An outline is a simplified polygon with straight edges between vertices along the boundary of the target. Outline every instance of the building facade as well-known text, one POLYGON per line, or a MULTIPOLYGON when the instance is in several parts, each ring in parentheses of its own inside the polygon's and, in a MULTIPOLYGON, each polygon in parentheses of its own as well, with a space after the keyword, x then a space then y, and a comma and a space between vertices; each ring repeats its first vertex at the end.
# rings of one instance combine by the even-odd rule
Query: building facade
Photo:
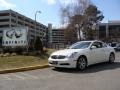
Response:
POLYGON ((52 43, 55 44, 61 44, 65 43, 64 33, 64 29, 52 29, 52 43))
POLYGON ((111 42, 112 41, 116 42, 120 42, 120 21, 108 21, 108 23, 100 23, 99 26, 99 39, 103 40, 106 39, 108 39, 106 40, 111 42))
POLYGON ((46 44, 47 40, 46 34, 47 36, 48 27, 38 22, 36 22, 36 21, 29 18, 19 13, 12 10, 3 10, 5 11, 0 11, 0 45, 2 42, 3 28, 7 28, 18 27, 27 27, 28 29, 28 35, 29 41, 29 45, 33 45, 35 43, 33 43, 35 39, 35 35, 36 37, 38 36, 40 37, 44 44, 46 44))
POLYGON ((49 31, 49 43, 50 47, 57 48, 61 48, 65 47, 65 34, 64 33, 65 29, 60 28, 58 29, 54 29, 50 28, 52 29, 49 31))

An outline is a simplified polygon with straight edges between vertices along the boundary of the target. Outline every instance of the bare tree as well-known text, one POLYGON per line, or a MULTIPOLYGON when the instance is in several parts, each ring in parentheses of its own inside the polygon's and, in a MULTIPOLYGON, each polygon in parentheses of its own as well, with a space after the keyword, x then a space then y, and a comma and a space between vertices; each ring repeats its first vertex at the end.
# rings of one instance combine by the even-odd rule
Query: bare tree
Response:
MULTIPOLYGON (((75 2, 63 7, 61 7, 61 18, 62 24, 66 24, 67 22, 68 25, 67 29, 69 29, 68 27, 72 27, 69 25, 72 25, 73 33, 76 29, 78 33, 78 35, 79 39, 78 37, 79 41, 81 39, 80 36, 81 32, 80 34, 81 31, 80 31, 83 26, 83 24, 85 20, 84 15, 83 17, 84 13, 84 12, 91 2, 89 1, 91 0, 75 0, 75 2)), ((70 30, 66 30, 68 31, 70 30)))
POLYGON ((104 18, 101 12, 101 11, 98 10, 96 6, 92 4, 93 3, 89 1, 91 0, 76 0, 76 3, 73 3, 71 6, 71 4, 64 7, 61 7, 61 19, 64 25, 65 22, 66 24, 67 22, 68 26, 67 28, 72 26, 73 32, 76 30, 77 30, 78 36, 79 37, 78 40, 81 40, 81 31, 85 34, 84 36, 88 39, 90 39, 93 34, 92 33, 94 32, 90 31, 94 28, 91 28, 104 18))
POLYGON ((90 0, 74 0, 74 2, 69 4, 65 6, 61 6, 60 10, 61 12, 61 14, 62 22, 67 21, 65 22, 69 22, 69 20, 72 16, 79 15, 83 15, 85 10, 86 10, 87 7, 91 4, 90 0))
POLYGON ((74 28, 70 25, 71 26, 67 27, 64 33, 65 35, 65 37, 66 41, 65 39, 66 43, 67 44, 71 44, 75 42, 76 42, 77 39, 76 30, 74 30, 74 28))

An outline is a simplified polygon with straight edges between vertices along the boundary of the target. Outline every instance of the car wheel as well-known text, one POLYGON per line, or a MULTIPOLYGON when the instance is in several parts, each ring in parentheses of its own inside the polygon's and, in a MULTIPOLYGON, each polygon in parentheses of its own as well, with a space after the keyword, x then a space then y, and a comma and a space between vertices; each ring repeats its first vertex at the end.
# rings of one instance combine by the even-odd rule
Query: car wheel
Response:
POLYGON ((115 56, 112 52, 109 57, 109 63, 114 63, 115 59, 115 56))
POLYGON ((85 57, 80 57, 77 62, 77 69, 84 70, 87 66, 87 61, 85 57))

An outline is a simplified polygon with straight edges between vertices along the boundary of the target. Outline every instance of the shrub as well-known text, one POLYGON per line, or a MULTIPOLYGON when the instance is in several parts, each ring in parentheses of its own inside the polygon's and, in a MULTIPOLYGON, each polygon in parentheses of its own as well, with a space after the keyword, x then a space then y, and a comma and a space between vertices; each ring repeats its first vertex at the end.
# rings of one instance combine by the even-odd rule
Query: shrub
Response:
POLYGON ((4 54, 2 53, 1 52, 0 57, 3 57, 4 54))
POLYGON ((41 55, 41 51, 35 51, 33 52, 32 53, 33 56, 41 55))
POLYGON ((10 55, 10 53, 6 53, 2 56, 5 57, 11 56, 10 55))
POLYGON ((18 54, 14 53, 11 53, 11 56, 16 56, 18 54))
POLYGON ((42 41, 41 42, 40 37, 37 37, 34 45, 35 50, 37 51, 41 50, 39 51, 43 52, 43 48, 42 41))
POLYGON ((44 53, 48 52, 48 49, 45 47, 43 47, 43 51, 44 53))
POLYGON ((28 56, 30 54, 27 52, 22 52, 22 55, 24 55, 28 56))

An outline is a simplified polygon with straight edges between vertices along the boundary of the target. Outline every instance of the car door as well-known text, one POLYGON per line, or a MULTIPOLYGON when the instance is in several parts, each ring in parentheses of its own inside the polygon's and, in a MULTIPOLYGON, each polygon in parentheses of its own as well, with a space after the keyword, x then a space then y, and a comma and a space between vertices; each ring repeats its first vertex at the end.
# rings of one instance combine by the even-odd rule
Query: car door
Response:
POLYGON ((103 45, 103 51, 102 49, 103 56, 103 60, 104 62, 109 60, 109 49, 107 45, 108 44, 102 43, 103 45))
POLYGON ((107 52, 108 52, 106 48, 108 47, 104 44, 106 43, 100 42, 99 41, 100 47, 99 46, 100 52, 100 58, 101 56, 100 61, 97 62, 102 62, 106 61, 107 52))
POLYGON ((90 57, 91 55, 91 60, 92 62, 90 63, 98 63, 103 61, 104 59, 104 52, 102 47, 102 43, 100 42, 94 42, 91 46, 90 57), (93 47, 95 48, 92 48, 93 47))

